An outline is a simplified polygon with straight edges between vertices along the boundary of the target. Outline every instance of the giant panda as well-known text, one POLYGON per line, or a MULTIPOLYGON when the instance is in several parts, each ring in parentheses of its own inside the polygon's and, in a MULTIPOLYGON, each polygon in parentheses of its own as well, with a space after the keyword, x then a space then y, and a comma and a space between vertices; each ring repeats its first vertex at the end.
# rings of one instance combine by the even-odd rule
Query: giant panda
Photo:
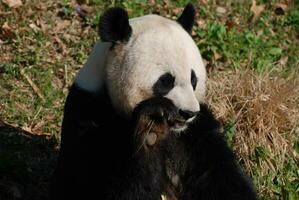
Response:
POLYGON ((156 15, 150 15, 129 19, 127 11, 118 7, 108 9, 100 18, 99 29, 101 41, 96 44, 87 62, 77 75, 66 100, 62 127, 61 144, 57 167, 53 177, 51 189, 51 199, 92 199, 115 200, 157 200, 161 199, 176 200, 256 200, 257 195, 252 183, 239 166, 232 152, 226 143, 221 126, 205 102, 206 78, 206 71, 198 48, 190 35, 196 13, 193 4, 188 4, 176 21, 156 15))

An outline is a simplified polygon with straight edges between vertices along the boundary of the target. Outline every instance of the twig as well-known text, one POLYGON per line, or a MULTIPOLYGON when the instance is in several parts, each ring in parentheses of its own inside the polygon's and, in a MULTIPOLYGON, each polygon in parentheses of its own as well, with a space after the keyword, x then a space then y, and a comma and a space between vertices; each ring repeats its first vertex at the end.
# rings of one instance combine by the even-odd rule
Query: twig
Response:
POLYGON ((42 109, 42 106, 40 106, 38 110, 32 119, 30 125, 30 127, 32 127, 35 120, 36 120, 42 109))
POLYGON ((23 68, 20 72, 21 74, 26 80, 32 88, 35 93, 37 94, 40 99, 42 99, 42 101, 45 101, 45 98, 40 91, 40 90, 37 86, 30 78, 27 74, 26 75, 23 68))
MULTIPOLYGON (((151 120, 151 122, 150 120, 146 127, 147 129, 147 131, 143 140, 141 144, 138 148, 136 152, 137 153, 138 153, 145 143, 146 137, 149 133, 151 130, 154 123, 155 122, 151 120)), ((138 136, 143 130, 142 131, 137 133, 138 136)))
POLYGON ((55 36, 53 37, 55 41, 61 49, 61 52, 63 56, 66 56, 68 53, 67 49, 65 45, 59 37, 55 36))
POLYGON ((0 11, 0 16, 6 16, 12 14, 12 12, 11 11, 7 12, 0 11))
POLYGON ((161 200, 167 200, 167 197, 165 195, 161 195, 161 200))
POLYGON ((64 73, 65 71, 64 80, 64 87, 67 87, 68 85, 68 70, 67 65, 64 65, 64 73))

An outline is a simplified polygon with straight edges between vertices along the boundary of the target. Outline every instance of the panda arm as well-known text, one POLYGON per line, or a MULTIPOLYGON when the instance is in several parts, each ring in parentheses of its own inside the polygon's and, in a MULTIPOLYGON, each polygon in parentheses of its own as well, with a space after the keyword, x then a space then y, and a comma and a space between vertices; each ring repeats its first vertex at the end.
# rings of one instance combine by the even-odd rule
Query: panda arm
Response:
POLYGON ((171 116, 176 112, 176 108, 170 100, 162 97, 153 97, 138 104, 134 110, 132 116, 132 122, 130 122, 133 126, 132 132, 129 134, 134 137, 129 140, 133 142, 130 146, 133 147, 130 155, 132 158, 128 163, 127 172, 125 177, 123 180, 127 183, 125 187, 118 187, 113 191, 117 191, 114 195, 113 199, 140 200, 138 199, 147 200, 156 200, 161 199, 161 195, 165 188, 166 181, 165 164, 165 156, 162 152, 162 146, 164 146, 164 141, 159 134, 166 134, 167 130, 163 128, 167 127, 164 117, 171 116), (149 129, 157 134, 157 139, 151 144, 148 143, 147 138, 147 128, 145 128, 152 119, 157 126, 154 125, 149 129))
MULTIPOLYGON (((162 167, 163 157, 158 148, 147 152, 144 148, 139 149, 134 140, 134 132, 135 124, 122 118, 116 114, 105 90, 101 91, 96 95, 82 90, 75 85, 73 85, 69 93, 65 106, 62 134, 61 150, 52 189, 54 197, 59 196, 64 198, 52 198, 57 199, 99 196, 104 199, 127 200, 141 199, 146 200, 156 200, 160 198, 163 183, 162 178, 164 176, 162 167)), ((141 107, 140 112, 147 114, 145 110, 141 107)))
POLYGON ((188 157, 189 157, 189 165, 183 178, 182 177, 183 189, 182 200, 203 199, 218 200, 253 200, 257 199, 256 193, 249 179, 242 171, 237 163, 233 153, 227 144, 221 132, 221 128, 220 124, 213 115, 206 105, 201 105, 201 110, 196 122, 191 126, 188 132, 184 136, 184 140, 188 157))
POLYGON ((116 192, 113 199, 125 199, 132 200, 136 199, 149 200, 156 200, 161 199, 161 194, 165 191, 168 179, 165 170, 166 160, 163 149, 168 140, 166 139, 169 132, 166 119, 172 119, 178 111, 170 99, 159 97, 154 97, 141 102, 137 106, 134 110, 132 116, 132 124, 134 129, 130 134, 135 137, 129 140, 134 142, 129 145, 133 147, 132 152, 132 160, 128 162, 128 167, 126 175, 124 179, 127 183, 125 187, 117 187, 116 192), (153 143, 149 142, 147 136, 154 133, 157 137, 153 143), (147 125, 152 121, 155 121, 154 125, 147 129, 147 125), (146 132, 150 130, 150 134, 146 132))
POLYGON ((123 174, 119 177, 118 182, 115 186, 109 189, 109 199, 118 200, 140 200, 138 199, 147 200, 158 200, 163 190, 163 177, 161 160, 163 162, 161 154, 157 151, 153 151, 149 153, 145 153, 142 149, 139 152, 135 154, 128 167, 125 174, 123 174))

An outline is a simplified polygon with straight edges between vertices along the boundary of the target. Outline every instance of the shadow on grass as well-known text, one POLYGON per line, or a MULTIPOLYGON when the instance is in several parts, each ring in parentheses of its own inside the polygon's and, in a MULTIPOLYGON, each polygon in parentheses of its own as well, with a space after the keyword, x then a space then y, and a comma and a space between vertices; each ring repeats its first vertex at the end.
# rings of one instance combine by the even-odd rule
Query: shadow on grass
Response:
POLYGON ((35 136, 22 130, 0 122, 0 200, 42 200, 46 200, 49 198, 48 192, 49 182, 55 166, 58 153, 57 147, 57 143, 55 139, 49 139, 45 136, 35 136))

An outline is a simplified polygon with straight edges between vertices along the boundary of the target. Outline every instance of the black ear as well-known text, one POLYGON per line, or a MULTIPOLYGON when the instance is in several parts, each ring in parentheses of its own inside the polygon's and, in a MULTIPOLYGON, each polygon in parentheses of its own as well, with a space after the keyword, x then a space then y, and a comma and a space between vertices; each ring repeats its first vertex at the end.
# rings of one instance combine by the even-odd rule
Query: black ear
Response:
POLYGON ((188 3, 184 9, 181 15, 177 20, 186 31, 191 34, 193 25, 194 23, 196 12, 196 10, 192 3, 188 3))
POLYGON ((132 28, 129 24, 129 20, 127 11, 122 8, 116 7, 108 9, 102 16, 101 16, 99 24, 99 33, 102 41, 105 42, 127 41, 128 41, 130 37, 132 32, 132 28))

